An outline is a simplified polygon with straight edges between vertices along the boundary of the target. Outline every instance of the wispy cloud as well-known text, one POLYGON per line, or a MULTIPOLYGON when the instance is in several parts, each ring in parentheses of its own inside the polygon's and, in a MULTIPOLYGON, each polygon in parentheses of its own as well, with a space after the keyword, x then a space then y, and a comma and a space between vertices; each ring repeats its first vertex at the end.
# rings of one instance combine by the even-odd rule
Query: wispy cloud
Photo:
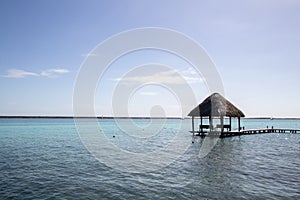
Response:
POLYGON ((3 75, 3 77, 10 78, 23 78, 29 76, 39 76, 39 74, 32 72, 19 69, 9 69, 8 71, 7 69, 7 74, 5 75, 3 75))
POLYGON ((169 70, 156 73, 149 75, 139 75, 124 77, 112 79, 114 81, 123 81, 121 82, 127 84, 134 83, 143 83, 156 82, 164 84, 177 84, 196 83, 203 82, 204 80, 196 71, 194 68, 191 67, 180 71, 174 70, 169 70))
POLYGON ((198 74, 196 70, 192 67, 189 67, 185 69, 180 71, 180 73, 184 74, 185 75, 189 76, 193 75, 193 76, 198 74))
POLYGON ((42 76, 53 77, 57 77, 59 75, 69 73, 69 70, 60 68, 56 69, 49 69, 41 72, 40 75, 42 76))
POLYGON ((97 54, 89 53, 85 54, 81 54, 82 57, 93 57, 97 56, 97 54))
POLYGON ((140 95, 147 96, 154 96, 158 94, 155 92, 140 92, 140 95))
POLYGON ((179 73, 183 75, 183 78, 189 82, 190 83, 199 83, 205 81, 205 78, 201 77, 199 73, 192 67, 188 67, 190 68, 187 68, 179 72, 179 73))
POLYGON ((39 76, 52 77, 56 77, 63 74, 69 73, 70 71, 66 69, 61 68, 57 68, 55 69, 48 69, 43 71, 39 73, 34 72, 30 71, 26 71, 21 69, 8 69, 6 75, 2 75, 2 77, 11 78, 23 78, 31 76, 39 76))

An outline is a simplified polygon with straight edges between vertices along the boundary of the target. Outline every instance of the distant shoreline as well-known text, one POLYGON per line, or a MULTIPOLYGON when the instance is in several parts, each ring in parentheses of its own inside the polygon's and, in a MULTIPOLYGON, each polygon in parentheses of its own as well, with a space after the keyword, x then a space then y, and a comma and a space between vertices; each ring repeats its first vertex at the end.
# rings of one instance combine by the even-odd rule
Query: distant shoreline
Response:
MULTIPOLYGON (((71 116, 0 116, 0 119, 11 118, 16 118, 23 119, 21 118, 27 119, 25 118, 29 119, 32 118, 32 119, 36 118, 36 119, 40 118, 51 119, 78 119, 76 118, 83 119, 90 119, 94 118, 101 119, 182 119, 181 117, 121 117, 99 116, 95 117, 89 116, 77 116, 79 117, 71 116)), ((300 120, 300 117, 271 117, 246 117, 243 119, 252 119, 273 120, 300 120)), ((190 117, 187 117, 183 119, 191 119, 190 117)))
POLYGON ((99 116, 95 117, 91 116, 77 116, 79 117, 71 116, 0 116, 0 118, 42 118, 65 119, 77 119, 75 118, 90 119, 96 118, 99 119, 182 119, 179 117, 117 117, 99 116))

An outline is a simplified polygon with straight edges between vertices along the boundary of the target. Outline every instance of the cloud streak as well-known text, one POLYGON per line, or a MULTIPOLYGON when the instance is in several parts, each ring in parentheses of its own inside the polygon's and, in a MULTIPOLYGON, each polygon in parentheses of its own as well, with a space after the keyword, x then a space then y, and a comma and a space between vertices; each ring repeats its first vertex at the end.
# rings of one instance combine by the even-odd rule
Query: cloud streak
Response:
POLYGON ((69 70, 60 68, 58 69, 49 69, 41 72, 40 74, 41 76, 52 77, 57 77, 59 75, 69 73, 69 70))
POLYGON ((135 83, 143 83, 156 82, 166 84, 178 84, 195 83, 199 83, 204 81, 204 78, 199 75, 195 70, 195 69, 191 67, 180 71, 174 70, 169 70, 156 73, 149 75, 142 75, 130 76, 113 79, 112 80, 124 83, 126 84, 135 83))
POLYGON ((8 69, 6 75, 2 75, 2 77, 9 78, 23 78, 33 76, 39 77, 40 76, 47 77, 51 78, 56 77, 63 74, 69 73, 70 71, 66 69, 61 68, 58 68, 54 69, 48 69, 43 71, 39 73, 28 71, 27 71, 20 69, 8 69))
POLYGON ((155 92, 140 92, 140 95, 147 96, 154 96, 158 94, 155 92))
POLYGON ((28 76, 39 76, 39 74, 32 72, 27 71, 19 69, 9 69, 8 71, 7 69, 7 74, 5 75, 3 75, 3 77, 10 78, 24 78, 28 76))
POLYGON ((88 53, 86 54, 81 54, 82 57, 96 57, 97 55, 98 54, 88 53))

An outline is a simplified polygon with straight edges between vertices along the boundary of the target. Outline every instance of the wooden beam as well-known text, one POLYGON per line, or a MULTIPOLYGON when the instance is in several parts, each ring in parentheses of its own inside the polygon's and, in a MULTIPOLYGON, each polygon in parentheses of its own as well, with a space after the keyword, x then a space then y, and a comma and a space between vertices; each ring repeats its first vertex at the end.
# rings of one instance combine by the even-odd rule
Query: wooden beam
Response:
POLYGON ((193 137, 194 135, 194 116, 192 116, 192 127, 193 137))
POLYGON ((203 132, 203 126, 202 128, 203 122, 203 118, 204 117, 200 116, 200 120, 201 126, 200 124, 201 130, 200 130, 202 134, 203 132))
POLYGON ((242 130, 241 129, 240 124, 240 117, 238 117, 238 131, 242 130))
POLYGON ((230 126, 229 131, 231 131, 232 127, 231 129, 232 124, 231 121, 231 117, 229 117, 229 124, 230 126))
POLYGON ((212 117, 213 116, 209 116, 209 120, 210 130, 211 132, 213 127, 212 117))
POLYGON ((224 117, 222 116, 220 116, 221 132, 222 134, 224 131, 224 117))

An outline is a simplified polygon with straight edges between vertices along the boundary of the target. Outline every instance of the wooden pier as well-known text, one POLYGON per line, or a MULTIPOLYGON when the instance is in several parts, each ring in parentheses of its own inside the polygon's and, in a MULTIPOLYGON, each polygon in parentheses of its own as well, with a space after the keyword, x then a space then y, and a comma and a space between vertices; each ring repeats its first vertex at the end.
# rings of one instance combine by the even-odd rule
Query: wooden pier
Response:
POLYGON ((238 136, 245 135, 259 134, 272 133, 285 133, 294 134, 298 134, 300 133, 300 129, 292 129, 274 128, 265 128, 261 129, 253 129, 243 130, 237 131, 239 130, 233 131, 223 131, 225 132, 217 131, 190 131, 197 136, 216 135, 218 135, 223 138, 226 137, 238 136))
POLYGON ((255 134, 259 133, 257 134, 266 133, 300 133, 300 130, 294 129, 287 129, 279 128, 275 129, 269 128, 265 128, 267 129, 254 129, 244 130, 240 131, 243 132, 245 134, 255 134))
POLYGON ((187 115, 191 117, 192 127, 192 131, 193 135, 203 136, 212 135, 210 136, 229 137, 236 136, 257 134, 272 133, 288 133, 293 134, 300 133, 300 129, 289 129, 269 127, 260 129, 250 129, 246 130, 241 127, 240 119, 245 116, 243 112, 236 107, 230 102, 218 93, 214 93, 208 97, 201 103, 192 110, 191 110, 189 114, 187 115), (237 118, 237 126, 235 130, 233 129, 232 124, 232 118, 237 118), (195 118, 199 118, 200 121, 199 126, 197 123, 195 128, 195 118), (215 120, 219 120, 219 123, 215 125, 213 124, 215 120), (226 123, 225 118, 228 118, 227 122, 226 123))

